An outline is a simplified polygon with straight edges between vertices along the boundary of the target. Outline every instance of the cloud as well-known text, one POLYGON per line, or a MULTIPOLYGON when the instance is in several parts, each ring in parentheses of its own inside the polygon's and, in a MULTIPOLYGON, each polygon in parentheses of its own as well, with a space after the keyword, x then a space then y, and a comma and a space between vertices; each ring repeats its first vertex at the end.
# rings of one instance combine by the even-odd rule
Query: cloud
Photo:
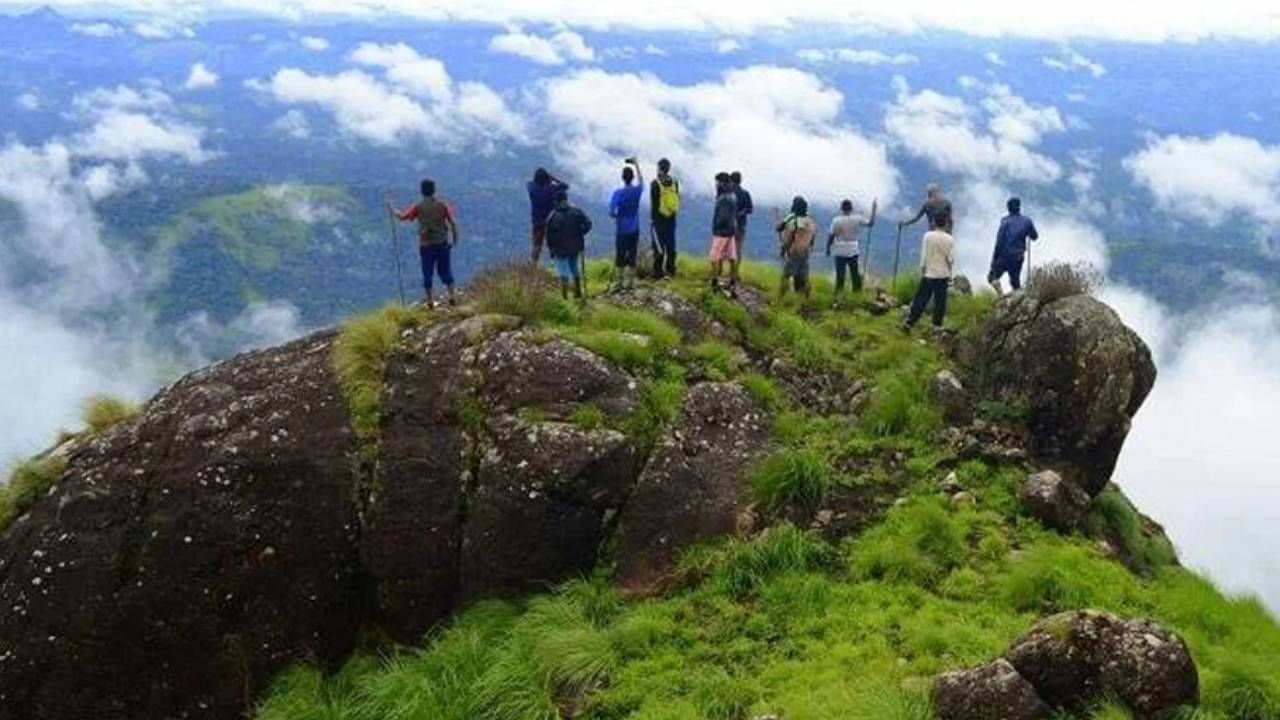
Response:
POLYGON ((718 54, 725 55, 735 53, 742 49, 742 45, 737 39, 731 38, 723 38, 718 41, 715 46, 715 50, 718 54))
POLYGON ((851 64, 872 66, 883 65, 906 65, 918 62, 918 58, 914 55, 907 53, 888 54, 878 50, 845 48, 831 49, 816 49, 810 48, 797 51, 797 57, 807 62, 816 63, 839 62, 851 64))
POLYGON ((163 17, 138 22, 131 27, 131 31, 140 38, 154 40, 164 40, 176 38, 192 38, 196 36, 192 28, 183 26, 163 17))
POLYGON ((73 23, 70 27, 71 32, 89 37, 104 38, 111 38, 118 37, 124 34, 124 29, 114 24, 107 22, 94 22, 90 23, 73 23))
POLYGON ((22 93, 15 100, 15 104, 19 109, 30 112, 38 110, 41 105, 39 97, 33 93, 22 93))
POLYGON ((90 129, 76 135, 77 153, 88 158, 132 162, 148 157, 174 157, 192 164, 201 164, 216 155, 203 146, 203 129, 168 119, 159 119, 140 113, 112 110, 102 114, 90 129))
POLYGON ((362 69, 349 69, 333 75, 314 75, 296 68, 279 69, 268 82, 254 82, 252 86, 263 90, 276 101, 288 105, 313 105, 330 112, 343 131, 375 144, 391 145, 412 137, 425 138, 453 148, 468 145, 486 146, 501 138, 523 141, 524 123, 491 88, 477 82, 454 82, 441 60, 422 56, 406 45, 364 43, 349 56, 352 63, 381 72, 380 79, 362 69))
POLYGON ((902 152, 926 160, 940 171, 982 178, 988 177, 1039 184, 1051 183, 1061 178, 1062 168, 1055 160, 1031 149, 1045 134, 1063 132, 1066 124, 1055 107, 1032 105, 1003 85, 988 86, 979 112, 962 99, 926 89, 915 94, 901 78, 895 81, 897 96, 886 112, 885 128, 902 152), (978 123, 986 119, 985 131, 978 123))
POLYGON ((228 355, 281 344, 301 336, 305 332, 298 308, 291 303, 283 301, 263 301, 251 303, 228 323, 219 323, 206 312, 199 312, 186 317, 173 328, 172 334, 180 353, 182 365, 189 367, 202 367, 228 355))
POLYGON ((265 187, 264 193, 267 198, 278 204, 283 215, 290 220, 308 225, 317 224, 333 224, 339 222, 345 215, 339 208, 315 201, 313 194, 304 187, 294 183, 283 183, 265 187))
POLYGON ((220 78, 218 74, 210 70, 202 62, 198 62, 191 66, 187 79, 184 84, 185 90, 193 90, 206 89, 215 87, 219 84, 220 78))
MULTIPOLYGON (((1280 464, 1280 449, 1270 423, 1260 419, 1271 417, 1280 398, 1280 316, 1274 307, 1238 302, 1206 302, 1212 310, 1198 309, 1194 315, 1177 316, 1139 295, 1108 290, 1104 298, 1115 306, 1123 318, 1151 341, 1160 374, 1150 398, 1136 417, 1114 477, 1141 508, 1164 524, 1186 564, 1201 569, 1232 592, 1257 592, 1274 612, 1280 612, 1280 561, 1272 550, 1280 544, 1280 524, 1275 523, 1275 509, 1280 506, 1280 485, 1275 484, 1273 469, 1280 464)), ((1236 289, 1234 298, 1248 295, 1236 289)))
POLYGON ((186 22, 232 15, 271 15, 296 22, 337 17, 365 19, 391 17, 421 20, 499 23, 538 23, 601 29, 679 30, 742 34, 760 30, 800 28, 818 25, 835 30, 910 32, 950 31, 978 37, 1065 40, 1080 38, 1148 42, 1230 39, 1267 40, 1280 37, 1273 6, 1259 0, 1218 0, 1209 12, 1196 3, 1163 3, 1157 11, 1120 11, 1114 0, 1083 0, 1037 5, 1035 13, 1011 12, 1006 2, 959 3, 940 0, 869 0, 853 3, 843 0, 814 0, 802 3, 747 2, 729 3, 664 3, 659 11, 644 3, 592 3, 579 0, 547 0, 517 3, 506 0, 477 0, 465 3, 454 0, 214 0, 197 4, 160 3, 154 0, 61 0, 58 6, 96 12, 113 9, 118 12, 171 14, 176 6, 186 22))
POLYGON ((299 42, 306 49, 315 52, 322 52, 330 49, 330 42, 325 38, 314 36, 303 36, 299 42))
POLYGON ((1280 146, 1266 145, 1253 138, 1227 133, 1223 133, 1210 137, 1180 136, 1148 137, 1146 147, 1125 159, 1124 166, 1139 185, 1151 193, 1160 209, 1176 217, 1218 225, 1237 215, 1244 214, 1269 227, 1280 226, 1280 207, 1274 200, 1280 192, 1280 146))
POLYGON ((998 52, 994 51, 989 51, 984 53, 984 57, 990 64, 1002 67, 1006 65, 1006 62, 998 52))
POLYGON ((297 109, 291 109, 285 113, 271 124, 271 129, 289 136, 295 139, 308 139, 311 135, 310 123, 305 113, 297 109))
POLYGON ((891 200, 897 190, 898 174, 889 162, 885 148, 840 119, 844 96, 811 74, 788 68, 756 66, 724 73, 719 80, 687 85, 671 85, 652 75, 583 70, 547 81, 538 103, 547 110, 547 126, 556 128, 554 150, 561 163, 574 168, 586 185, 602 190, 616 181, 618 159, 634 153, 650 162, 665 155, 674 158, 687 194, 707 195, 713 174, 721 169, 740 169, 759 202, 779 203, 788 200, 797 192, 821 199, 840 193, 891 200))
POLYGON ((1065 72, 1073 72, 1079 70, 1087 72, 1095 78, 1099 78, 1106 74, 1106 69, 1103 65, 1084 56, 1070 47, 1063 46, 1055 56, 1045 56, 1040 59, 1046 67, 1065 72))
POLYGON ((505 33, 492 38, 488 47, 490 52, 509 54, 519 56, 543 65, 562 65, 570 61, 587 62, 595 62, 596 54, 580 34, 567 30, 560 31, 548 37, 522 32, 518 27, 505 33))

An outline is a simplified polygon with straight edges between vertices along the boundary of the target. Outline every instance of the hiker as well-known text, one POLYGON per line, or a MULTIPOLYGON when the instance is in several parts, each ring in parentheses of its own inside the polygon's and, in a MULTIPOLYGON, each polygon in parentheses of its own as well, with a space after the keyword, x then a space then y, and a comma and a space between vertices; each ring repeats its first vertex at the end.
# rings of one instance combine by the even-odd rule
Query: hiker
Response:
POLYGON ((454 290, 454 277, 451 267, 451 248, 458 243, 458 229, 452 212, 446 203, 436 198, 436 186, 433 180, 425 179, 419 184, 423 200, 400 211, 396 211, 391 202, 387 201, 387 207, 399 220, 407 222, 414 221, 418 222, 419 249, 425 289, 425 306, 429 309, 435 307, 433 296, 433 276, 437 274, 446 287, 448 304, 453 305, 456 301, 454 290))
POLYGON ((720 172, 715 176, 716 194, 712 222, 712 238, 709 256, 712 271, 711 286, 713 291, 720 291, 720 278, 725 260, 730 263, 728 294, 736 297, 736 285, 738 257, 736 248, 737 222, 737 201, 729 173, 720 172))
POLYGON ((643 180, 638 162, 635 157, 626 159, 622 174, 623 186, 614 191, 610 203, 610 215, 616 222, 615 266, 618 274, 615 290, 619 292, 634 287, 639 239, 639 222, 638 215, 643 189, 643 180))
POLYGON ((862 276, 859 269, 860 247, 858 235, 863 228, 873 228, 877 212, 878 201, 873 198, 869 219, 854 213, 854 203, 849 199, 844 199, 840 206, 841 214, 832 219, 827 239, 826 256, 834 256, 836 276, 835 295, 832 308, 840 307, 840 297, 844 289, 846 273, 849 277, 851 290, 855 293, 861 293, 863 285, 862 276))
POLYGON ((932 323, 935 328, 941 328, 946 314, 949 285, 955 267, 954 239, 951 233, 953 224, 949 213, 943 213, 936 218, 939 226, 924 235, 921 256, 921 279, 903 329, 909 332, 921 317, 928 303, 932 301, 932 323))
POLYGON ((809 274, 809 258, 818 230, 817 224, 808 214, 807 200, 797 195, 793 200, 789 214, 775 226, 781 245, 781 253, 784 262, 779 297, 785 296, 789 284, 794 283, 794 288, 807 299, 810 293, 809 274))
POLYGON ((676 243, 676 231, 677 217, 680 207, 680 184, 670 173, 672 163, 667 159, 662 157, 657 164, 657 177, 650 183, 650 206, 651 210, 650 225, 654 254, 654 278, 675 277, 677 252, 676 243))
POLYGON ((569 203, 567 191, 562 191, 554 197, 554 206, 546 222, 546 245, 557 270, 563 298, 568 299, 571 286, 574 297, 583 300, 583 279, 580 267, 580 262, 585 245, 585 238, 592 228, 592 223, 582 210, 569 203))
POLYGON ((930 230, 937 229, 939 220, 944 217, 951 218, 952 214, 952 206, 949 200, 945 198, 939 185, 932 183, 926 187, 926 199, 915 216, 909 219, 899 221, 899 228, 912 225, 924 217, 928 217, 930 230))
POLYGON ((753 212, 753 206, 751 194, 742 187, 742 174, 738 171, 733 171, 730 176, 737 205, 737 225, 735 237, 735 249, 737 256, 737 261, 733 267, 733 279, 736 284, 740 280, 739 271, 741 263, 745 257, 744 249, 748 218, 753 212))
POLYGON ((1004 298, 1006 294, 1001 283, 1002 275, 1008 274, 1013 293, 1021 290, 1022 284, 1021 280, 1023 264, 1028 247, 1028 238, 1032 241, 1038 240, 1038 232, 1032 220, 1021 214, 1021 200, 1015 196, 1007 201, 1008 215, 1002 219, 998 232, 988 280, 999 298, 1004 298))
POLYGON ((526 184, 531 208, 531 262, 538 263, 546 237, 547 220, 554 207, 554 200, 557 194, 569 190, 569 185, 551 175, 545 168, 539 167, 535 172, 532 181, 526 184))

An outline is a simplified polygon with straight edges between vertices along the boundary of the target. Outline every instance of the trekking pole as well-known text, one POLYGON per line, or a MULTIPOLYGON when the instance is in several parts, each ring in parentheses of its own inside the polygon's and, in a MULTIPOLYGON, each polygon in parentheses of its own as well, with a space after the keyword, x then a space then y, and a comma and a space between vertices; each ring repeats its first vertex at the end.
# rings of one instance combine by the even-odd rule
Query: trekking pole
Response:
POLYGON ((388 216, 391 228, 391 238, 395 265, 397 273, 400 305, 406 304, 403 267, 401 248, 398 235, 398 220, 394 213, 390 192, 386 191, 386 201, 388 209, 388 216))
POLYGON ((583 248, 580 257, 580 268, 582 291, 582 298, 584 302, 588 299, 589 295, 588 289, 589 285, 587 274, 587 265, 586 261, 587 249, 587 244, 584 237, 583 248))
POLYGON ((874 227, 874 223, 867 228, 866 252, 864 258, 864 268, 863 273, 864 277, 864 281, 869 288, 871 285, 871 261, 872 239, 874 227))
POLYGON ((898 226, 893 269, 893 275, 891 283, 891 292, 896 295, 896 286, 899 270, 900 252, 902 233, 902 224, 898 226))

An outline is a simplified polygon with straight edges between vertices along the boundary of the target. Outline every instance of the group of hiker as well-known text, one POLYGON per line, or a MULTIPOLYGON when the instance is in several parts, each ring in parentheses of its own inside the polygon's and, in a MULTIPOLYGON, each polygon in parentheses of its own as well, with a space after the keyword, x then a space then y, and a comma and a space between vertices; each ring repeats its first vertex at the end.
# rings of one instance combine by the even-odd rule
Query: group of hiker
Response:
MULTIPOLYGON (((569 202, 569 184, 538 167, 527 187, 531 213, 530 261, 538 264, 545 246, 551 259, 564 297, 584 298, 583 257, 592 222, 583 210, 569 202)), ((956 271, 953 207, 937 184, 930 184, 918 213, 898 221, 899 241, 903 229, 927 218, 928 231, 923 234, 919 265, 921 278, 905 321, 905 329, 913 327, 932 303, 932 323, 939 327, 943 324, 951 281, 956 271)), ((751 193, 744 188, 741 172, 720 172, 714 176, 715 188, 709 253, 711 290, 736 298, 749 220, 754 211, 751 193)), ((420 202, 398 211, 388 200, 388 208, 400 221, 416 221, 427 305, 433 306, 433 281, 436 275, 446 288, 448 302, 454 303, 454 281, 449 252, 458 239, 457 223, 450 206, 437 198, 434 181, 422 180, 420 202)), ((620 185, 610 196, 609 213, 615 222, 614 291, 623 293, 633 288, 638 272, 644 178, 637 158, 625 159, 620 185)), ((792 290, 809 297, 810 258, 821 232, 804 197, 795 196, 785 217, 775 210, 772 226, 777 237, 782 269, 780 296, 792 290)), ((827 230, 825 254, 833 258, 835 269, 835 307, 841 307, 846 285, 856 294, 863 289, 860 234, 874 227, 879 204, 874 198, 866 215, 849 199, 843 199, 827 230)), ((676 227, 681 208, 681 184, 671 173, 671 162, 664 157, 657 164, 657 172, 649 187, 649 227, 654 279, 674 278, 677 268, 676 227)), ((1015 197, 1007 202, 1008 215, 1001 220, 988 278, 997 295, 1004 297, 1003 277, 1007 275, 1013 292, 1021 289, 1021 276, 1028 243, 1040 237, 1032 220, 1021 214, 1021 201, 1015 197)))

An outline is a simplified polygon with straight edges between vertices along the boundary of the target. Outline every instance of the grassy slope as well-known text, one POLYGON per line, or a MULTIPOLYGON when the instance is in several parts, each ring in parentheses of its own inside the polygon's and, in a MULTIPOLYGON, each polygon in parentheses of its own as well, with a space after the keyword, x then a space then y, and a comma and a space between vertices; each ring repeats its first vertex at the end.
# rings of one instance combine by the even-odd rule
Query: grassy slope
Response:
MULTIPOLYGON (((737 378, 774 411, 781 450, 756 473, 756 486, 766 506, 815 505, 835 487, 878 489, 907 498, 871 530, 834 546, 783 523, 752 540, 731 540, 686 554, 680 590, 661 598, 628 602, 611 590, 607 561, 593 577, 567 583, 549 595, 477 604, 425 639, 422 648, 363 652, 334 674, 303 666, 284 674, 257 714, 258 720, 415 720, 512 719, 745 720, 771 712, 789 720, 844 718, 926 718, 928 682, 940 671, 987 662, 1044 613, 1085 606, 1158 619, 1186 637, 1200 666, 1204 703, 1196 717, 1241 720, 1280 717, 1280 628, 1255 600, 1226 598, 1202 578, 1170 564, 1170 553, 1142 538, 1133 509, 1118 494, 1107 495, 1088 523, 1091 532, 1120 540, 1149 570, 1141 577, 1099 552, 1094 538, 1058 536, 1019 516, 1015 494, 1019 470, 957 460, 928 440, 940 421, 925 392, 927 378, 946 363, 930 343, 900 334, 895 314, 877 319, 860 310, 829 312, 830 285, 820 279, 813 303, 803 306, 795 299, 775 304, 766 323, 752 323, 739 305, 704 294, 695 265, 672 286, 739 331, 750 344, 789 356, 800 365, 827 368, 872 381, 876 393, 861 419, 819 417, 791 405, 767 378, 747 372, 739 350, 723 342, 680 348, 665 323, 642 313, 577 308, 554 300, 538 303, 533 317, 546 331, 608 355, 641 377, 656 409, 641 424, 649 439, 675 415, 682 374, 696 363, 711 377, 737 378), (937 478, 950 467, 979 501, 958 507, 937 497, 937 478), (897 471, 885 467, 883 458, 895 456, 897 471)), ((951 321, 963 329, 974 326, 991 305, 987 298, 958 301, 951 321)), ((747 281, 773 289, 772 269, 752 265, 747 281)), ((1123 708, 1104 706, 1092 717, 1113 720, 1128 717, 1123 708)), ((593 289, 601 291, 608 269, 595 265, 593 289)), ((604 421, 583 407, 583 423, 604 421)))

